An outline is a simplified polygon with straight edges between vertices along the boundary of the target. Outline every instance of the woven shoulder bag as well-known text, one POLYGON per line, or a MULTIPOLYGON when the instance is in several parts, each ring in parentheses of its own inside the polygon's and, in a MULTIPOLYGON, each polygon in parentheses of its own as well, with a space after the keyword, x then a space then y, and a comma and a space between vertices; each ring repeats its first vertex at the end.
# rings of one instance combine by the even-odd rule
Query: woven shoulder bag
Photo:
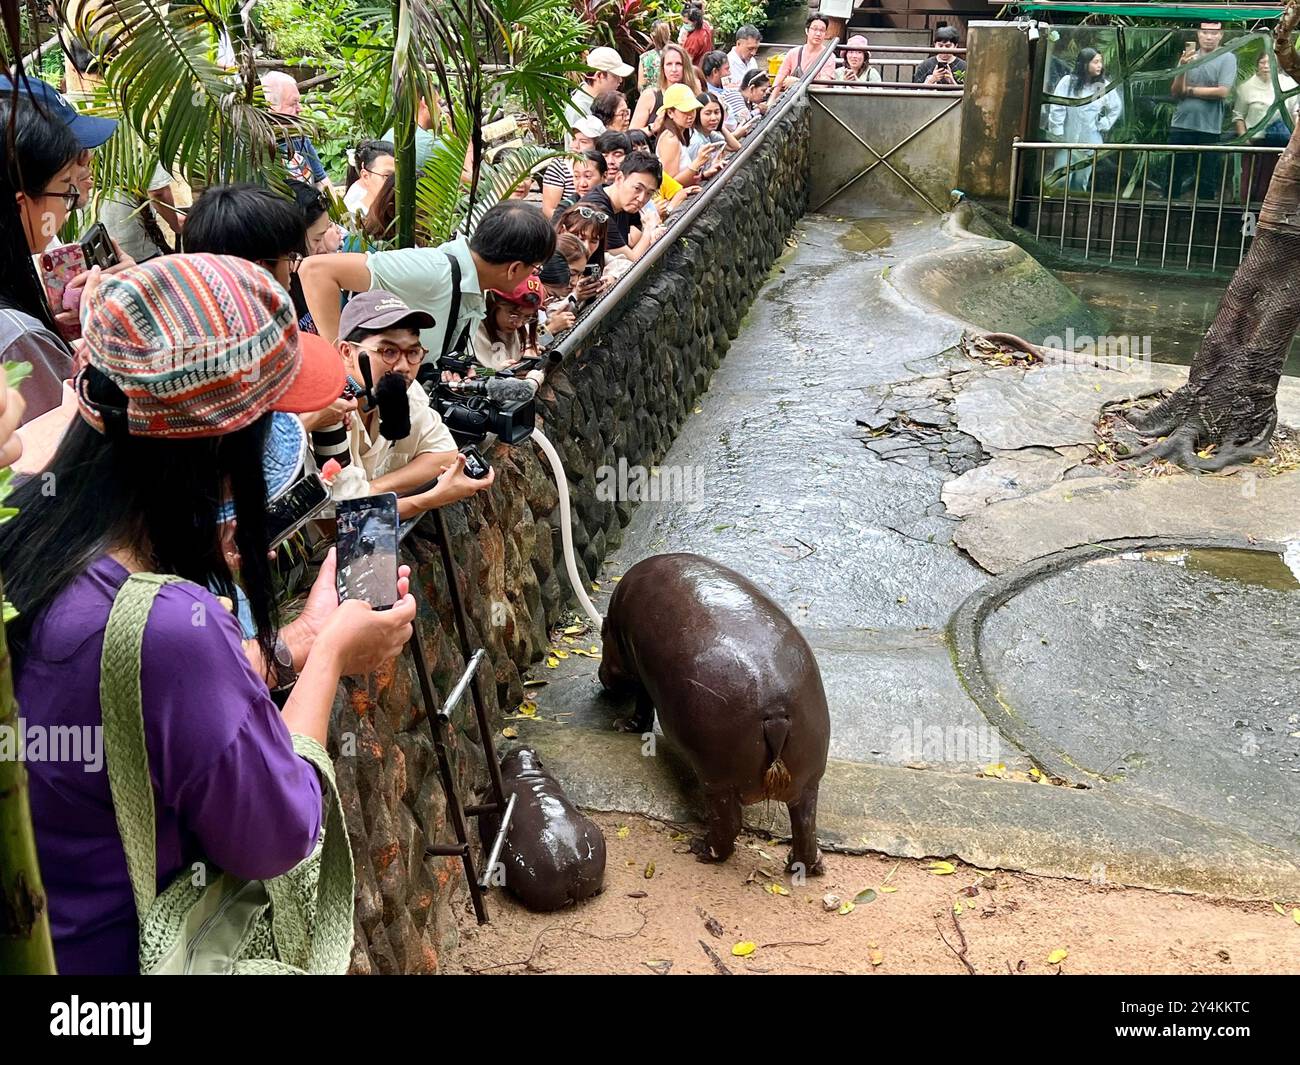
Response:
POLYGON ((312 738, 293 735, 294 751, 317 769, 322 785, 325 820, 324 835, 311 856, 281 876, 261 881, 239 879, 208 864, 202 877, 184 871, 160 894, 156 893, 156 810, 146 745, 141 696, 141 652, 146 624, 154 599, 163 585, 181 581, 178 577, 136 572, 123 583, 110 612, 101 659, 100 692, 105 754, 116 821, 122 839, 139 920, 139 957, 141 974, 342 974, 349 966, 353 936, 353 861, 331 761, 323 747, 312 738))

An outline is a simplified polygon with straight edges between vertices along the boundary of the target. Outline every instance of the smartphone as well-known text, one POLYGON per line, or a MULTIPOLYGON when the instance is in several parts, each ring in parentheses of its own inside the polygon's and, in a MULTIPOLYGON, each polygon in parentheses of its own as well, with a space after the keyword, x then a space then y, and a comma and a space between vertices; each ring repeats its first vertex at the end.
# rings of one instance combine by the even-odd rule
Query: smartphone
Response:
POLYGON ((51 307, 56 313, 64 309, 63 303, 65 290, 70 281, 86 271, 88 267, 85 250, 81 243, 72 243, 58 246, 45 251, 41 257, 41 265, 44 282, 51 307))
POLYGON ((340 600, 357 599, 367 602, 375 609, 388 609, 397 601, 398 510, 396 493, 385 493, 380 495, 337 501, 335 505, 337 518, 336 586, 340 600))
POLYGON ((473 445, 463 448, 462 453, 465 457, 465 474, 472 479, 482 479, 488 476, 491 467, 473 445))
POLYGON ((318 474, 312 473, 300 479, 281 495, 269 504, 267 510, 268 548, 273 550, 301 528, 327 506, 331 498, 329 490, 318 474))
POLYGON ((80 244, 85 253, 86 269, 97 265, 102 269, 116 265, 120 260, 107 230, 102 222, 96 222, 81 239, 80 244))
POLYGON ((593 279, 599 278, 601 271, 601 264, 597 263, 588 263, 583 272, 584 278, 593 279))

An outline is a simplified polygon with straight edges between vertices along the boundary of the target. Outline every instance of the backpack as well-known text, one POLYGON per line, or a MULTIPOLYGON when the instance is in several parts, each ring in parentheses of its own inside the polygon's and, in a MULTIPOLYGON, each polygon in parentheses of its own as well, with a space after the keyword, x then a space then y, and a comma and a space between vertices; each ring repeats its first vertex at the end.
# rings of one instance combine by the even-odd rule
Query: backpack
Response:
POLYGON ((317 740, 295 734, 292 738, 295 752, 316 767, 321 779, 325 811, 324 835, 313 854, 287 873, 265 881, 243 880, 209 866, 205 884, 197 884, 187 869, 158 895, 156 891, 156 817, 141 703, 141 652, 146 623, 156 595, 165 584, 182 582, 174 576, 135 572, 120 587, 108 619, 101 658, 100 697, 106 759, 115 816, 122 840, 139 921, 139 970, 144 975, 345 973, 349 965, 353 938, 353 870, 352 855, 330 758, 317 740))

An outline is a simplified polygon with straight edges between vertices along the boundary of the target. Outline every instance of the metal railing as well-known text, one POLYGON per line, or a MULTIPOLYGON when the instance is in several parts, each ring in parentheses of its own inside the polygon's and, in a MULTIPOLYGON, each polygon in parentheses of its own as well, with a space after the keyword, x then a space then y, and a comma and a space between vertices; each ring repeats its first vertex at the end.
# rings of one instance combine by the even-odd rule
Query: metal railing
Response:
POLYGON ((1013 224, 1086 259, 1131 259, 1134 264, 1159 262, 1161 268, 1180 261, 1183 268, 1233 269, 1244 259, 1262 198, 1254 195, 1258 180, 1284 150, 1279 147, 1240 145, 1105 144, 1070 142, 1017 142, 1013 144, 1008 217, 1013 224), (1230 177, 1240 159, 1241 180, 1236 197, 1230 198, 1230 177), (1183 190, 1190 176, 1191 195, 1183 190))
MULTIPOLYGON (((960 57, 966 56, 967 48, 939 49, 932 46, 904 46, 884 45, 868 50, 869 66, 881 73, 881 82, 847 83, 860 87, 896 88, 950 91, 962 91, 964 83, 927 85, 911 81, 914 68, 930 56, 942 51, 960 57)), ((774 49, 793 50, 801 46, 796 44, 773 43, 769 46, 774 49)), ((836 85, 841 83, 826 78, 819 81, 819 85, 836 85)), ((838 53, 847 49, 847 45, 835 43, 832 50, 838 53)))
POLYGON ((577 350, 592 332, 621 302, 672 246, 675 236, 685 231, 713 200, 745 162, 767 138, 779 121, 806 93, 809 86, 832 53, 836 39, 832 39, 830 48, 826 49, 814 67, 807 71, 796 85, 785 92, 756 127, 721 172, 705 184, 703 192, 691 200, 688 206, 669 220, 665 232, 616 282, 609 292, 583 311, 574 326, 548 349, 552 366, 577 350))

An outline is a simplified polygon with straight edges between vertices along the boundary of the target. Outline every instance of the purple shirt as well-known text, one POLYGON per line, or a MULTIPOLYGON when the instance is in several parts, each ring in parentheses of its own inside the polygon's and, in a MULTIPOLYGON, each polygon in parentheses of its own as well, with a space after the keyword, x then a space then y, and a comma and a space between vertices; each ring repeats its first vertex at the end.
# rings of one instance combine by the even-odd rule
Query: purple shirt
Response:
MULTIPOLYGON (((314 767, 294 754, 289 734, 263 680, 256 675, 241 648, 239 624, 214 596, 192 584, 166 586, 157 595, 145 632, 142 655, 142 701, 157 820, 158 890, 203 858, 241 878, 267 878, 289 870, 313 850, 322 822, 321 786, 314 767)), ((94 759, 75 761, 29 760, 26 766, 42 876, 48 897, 57 965, 62 974, 138 972, 138 923, 121 840, 117 830, 101 742, 98 769, 87 771, 94 759)), ((128 572, 107 556, 90 565, 37 619, 16 676, 16 692, 26 731, 51 725, 98 726, 101 721, 98 691, 103 636, 113 599, 128 572)))

